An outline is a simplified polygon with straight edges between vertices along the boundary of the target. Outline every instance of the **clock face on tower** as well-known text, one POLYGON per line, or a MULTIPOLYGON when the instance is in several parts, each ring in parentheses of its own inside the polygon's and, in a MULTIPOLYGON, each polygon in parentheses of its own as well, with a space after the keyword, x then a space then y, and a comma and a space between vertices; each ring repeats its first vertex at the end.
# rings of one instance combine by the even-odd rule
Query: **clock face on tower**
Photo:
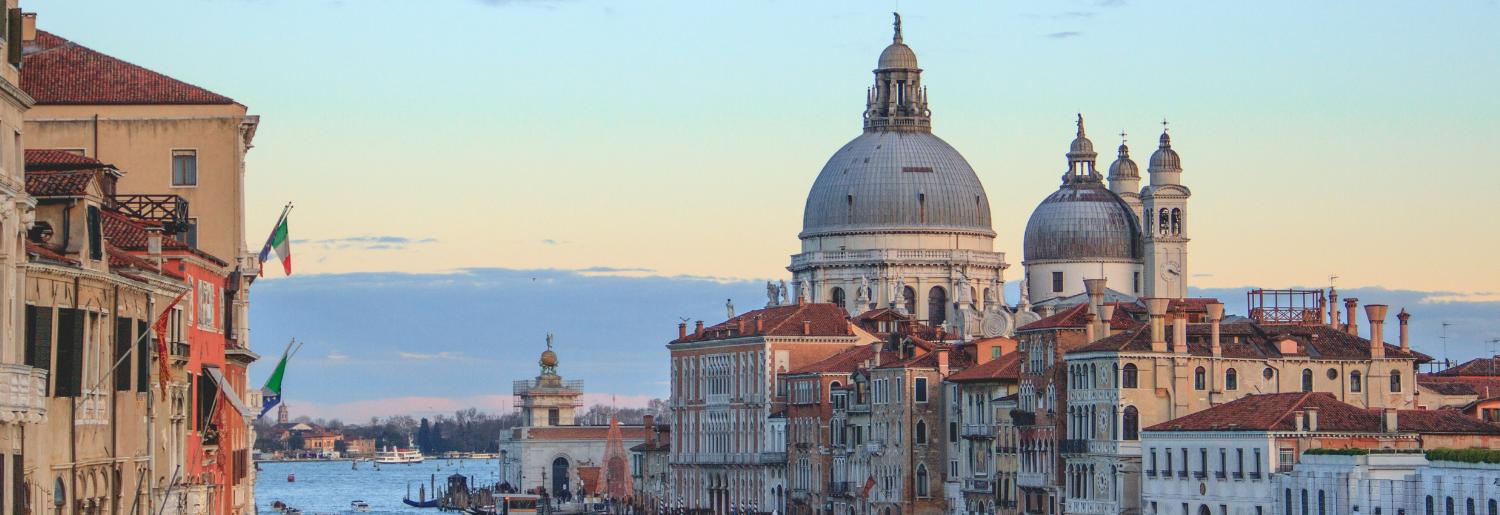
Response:
POLYGON ((1175 282, 1181 278, 1182 269, 1179 263, 1175 261, 1167 261, 1160 266, 1160 272, 1164 280, 1171 282, 1175 282))

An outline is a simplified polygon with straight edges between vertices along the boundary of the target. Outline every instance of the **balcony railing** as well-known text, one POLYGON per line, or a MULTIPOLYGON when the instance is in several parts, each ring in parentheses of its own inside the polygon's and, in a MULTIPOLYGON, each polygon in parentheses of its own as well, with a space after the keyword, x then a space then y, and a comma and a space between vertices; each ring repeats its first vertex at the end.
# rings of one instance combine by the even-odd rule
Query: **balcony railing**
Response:
POLYGON ((791 493, 791 497, 794 502, 807 502, 809 499, 809 492, 805 489, 797 488, 799 489, 793 489, 791 493))
POLYGON ((1195 479, 1206 479, 1207 475, 1207 471, 1197 471, 1193 473, 1195 479))
POLYGON ((882 455, 885 443, 877 441, 870 441, 865 444, 865 452, 872 455, 882 455))
POLYGON ((188 231, 191 226, 188 202, 180 196, 174 195, 114 195, 112 199, 115 207, 123 214, 138 218, 162 223, 164 230, 171 235, 188 231))
POLYGON ((1002 500, 998 503, 1000 508, 1005 509, 1013 509, 1017 507, 1017 501, 1013 500, 1002 500))
POLYGON ((1214 474, 1216 479, 1221 480, 1222 480, 1226 479, 1226 472, 1222 471, 1216 471, 1214 474))
POLYGON ((1249 473, 1249 476, 1251 480, 1259 480, 1263 477, 1261 473, 1257 471, 1258 472, 1253 472, 1249 473))
POLYGON ((46 392, 48 381, 48 370, 15 364, 0 364, 0 411, 7 411, 13 413, 19 422, 39 422, 41 416, 47 415, 46 392))
POLYGON ((1232 478, 1236 480, 1243 480, 1245 475, 1243 472, 1235 472, 1233 473, 1232 474, 1232 478))
POLYGON ((992 482, 986 479, 973 479, 969 480, 965 480, 962 485, 962 490, 966 492, 979 493, 991 493, 993 484, 992 482))
POLYGON ((993 439, 995 435, 995 426, 991 424, 964 424, 961 435, 963 438, 978 439, 993 439))
POLYGON ((1278 466, 1278 472, 1283 473, 1288 473, 1292 472, 1295 466, 1295 463, 1285 463, 1278 466))
POLYGON ((1066 439, 1060 441, 1058 449, 1061 454, 1084 454, 1088 452, 1088 444, 1087 440, 1077 439, 1066 439))
POLYGON ((760 460, 761 464, 785 464, 787 461, 787 456, 785 452, 762 452, 760 455, 760 460))
POLYGON ((1183 479, 1187 478, 1188 471, 1184 470, 1181 470, 1177 471, 1177 478, 1183 478, 1183 479))
POLYGON ((844 481, 842 482, 830 482, 828 488, 829 495, 833 495, 840 496, 849 494, 852 490, 851 486, 851 482, 844 481))

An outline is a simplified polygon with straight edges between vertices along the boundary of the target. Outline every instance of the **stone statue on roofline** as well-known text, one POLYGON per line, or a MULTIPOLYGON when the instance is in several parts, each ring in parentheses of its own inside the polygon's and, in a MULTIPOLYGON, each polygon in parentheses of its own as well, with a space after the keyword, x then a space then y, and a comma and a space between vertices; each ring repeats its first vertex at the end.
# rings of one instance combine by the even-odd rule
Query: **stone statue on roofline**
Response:
POLYGON ((775 283, 768 280, 766 285, 768 300, 767 307, 775 307, 778 303, 779 289, 775 283))
POLYGON ((784 279, 779 281, 779 293, 780 301, 779 305, 784 305, 789 303, 789 294, 788 287, 784 279))
POLYGON ((811 287, 809 282, 805 279, 798 284, 798 297, 799 301, 807 302, 811 302, 811 287))
POLYGON ((735 316, 735 308, 732 299, 727 299, 726 303, 727 315, 727 319, 733 319, 735 316))

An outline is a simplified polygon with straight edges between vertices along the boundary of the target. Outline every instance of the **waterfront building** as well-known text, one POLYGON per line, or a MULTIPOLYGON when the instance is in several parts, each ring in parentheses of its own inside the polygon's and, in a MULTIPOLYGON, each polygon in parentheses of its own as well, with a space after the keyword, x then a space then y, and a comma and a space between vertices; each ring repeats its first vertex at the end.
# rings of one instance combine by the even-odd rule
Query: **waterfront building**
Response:
POLYGON ((1015 352, 1016 340, 1002 338, 977 341, 981 344, 991 341, 997 343, 988 354, 979 348, 977 364, 947 377, 944 383, 948 408, 948 423, 945 429, 948 455, 948 503, 952 512, 968 515, 1014 514, 1017 496, 1015 448, 1018 436, 1011 412, 1016 406, 1015 399, 1019 389, 1020 354, 1015 352), (1001 354, 998 358, 990 358, 995 353, 1001 354))
MULTIPOLYGON (((605 466, 611 426, 577 426, 574 414, 583 393, 583 380, 565 380, 558 373, 560 358, 552 349, 552 336, 548 335, 548 347, 539 358, 541 372, 535 379, 516 381, 514 385, 515 407, 523 413, 524 425, 502 432, 499 440, 500 484, 525 492, 544 490, 550 495, 560 495, 565 492, 571 495, 596 494, 600 468, 605 466)), ((651 434, 652 417, 647 416, 641 426, 618 426, 621 450, 643 444, 651 434)), ((625 464, 620 464, 620 474, 624 474, 625 464)))
MULTIPOLYGON (((990 206, 983 184, 959 151, 932 133, 931 113, 915 52, 905 44, 898 14, 892 43, 883 50, 876 65, 874 85, 867 91, 863 133, 840 148, 824 165, 806 198, 800 252, 792 257, 789 269, 793 274, 793 297, 836 304, 855 315, 876 308, 895 308, 930 326, 965 335, 1005 336, 1015 327, 1015 311, 1005 306, 1002 291, 1005 254, 995 251, 990 206)), ((771 305, 789 302, 772 294, 771 305)))
POLYGON ((848 463, 852 448, 848 426, 848 406, 853 373, 870 365, 879 342, 870 345, 852 346, 826 359, 798 368, 780 376, 787 389, 787 401, 784 413, 787 427, 787 458, 792 493, 789 514, 808 514, 822 512, 825 506, 832 506, 833 513, 847 514, 851 499, 851 483, 858 483, 848 463))
POLYGON ((897 361, 873 367, 870 372, 871 410, 867 451, 870 455, 869 470, 874 484, 868 495, 868 513, 934 515, 947 513, 946 480, 956 472, 949 468, 947 449, 949 411, 941 382, 952 373, 974 365, 974 357, 964 349, 949 345, 927 342, 915 336, 901 335, 886 341, 887 350, 896 354, 897 361))
POLYGON ((634 498, 637 505, 644 513, 655 515, 666 515, 668 506, 671 501, 669 483, 670 424, 652 421, 654 422, 646 426, 650 431, 645 442, 630 448, 631 456, 631 467, 634 490, 634 498))
POLYGON ((1149 515, 1245 515, 1279 513, 1290 503, 1296 513, 1359 513, 1358 505, 1367 512, 1395 513, 1414 506, 1417 488, 1391 488, 1389 481, 1404 482, 1419 467, 1428 464, 1420 453, 1423 449, 1483 447, 1491 448, 1500 443, 1500 426, 1473 419, 1458 412, 1359 407, 1340 400, 1330 392, 1297 392, 1247 395, 1241 399, 1142 429, 1140 444, 1144 451, 1141 507, 1149 515), (1318 454, 1326 451, 1345 452, 1376 452, 1365 456, 1318 454), (1297 507, 1304 494, 1311 504, 1306 512, 1297 507))

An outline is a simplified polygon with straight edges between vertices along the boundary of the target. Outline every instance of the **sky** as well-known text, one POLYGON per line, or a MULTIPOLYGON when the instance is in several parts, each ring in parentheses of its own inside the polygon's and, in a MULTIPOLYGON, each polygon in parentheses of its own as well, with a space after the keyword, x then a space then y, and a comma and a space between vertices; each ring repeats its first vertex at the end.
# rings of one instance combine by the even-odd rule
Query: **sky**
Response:
MULTIPOLYGON (((22 0, 43 30, 234 98, 262 117, 246 173, 248 233, 269 232, 282 204, 295 202, 290 224, 298 275, 257 281, 251 316, 259 353, 273 356, 290 336, 309 339, 304 353, 413 367, 430 380, 383 381, 378 388, 319 376, 303 401, 329 413, 398 405, 503 404, 510 370, 467 386, 440 385, 442 358, 397 358, 445 351, 436 341, 463 340, 466 359, 493 359, 488 371, 531 361, 544 333, 593 328, 574 338, 631 345, 609 363, 636 363, 642 376, 636 383, 594 381, 620 396, 662 395, 664 341, 680 316, 722 317, 722 296, 754 300, 764 279, 785 277, 807 191, 829 155, 860 132, 860 114, 877 56, 891 38, 891 10, 901 10, 905 40, 921 60, 937 133, 967 157, 987 189, 1000 250, 1020 277, 1021 238, 1031 210, 1056 187, 1080 111, 1106 167, 1124 131, 1137 163, 1146 163, 1166 118, 1192 192, 1191 284, 1212 291, 1327 285, 1335 274, 1340 288, 1399 291, 1464 314, 1500 302, 1500 215, 1491 199, 1500 189, 1500 165, 1484 151, 1500 148, 1500 1, 1350 1, 1176 2, 1136 0, 954 2, 832 1, 429 0, 421 3, 382 1, 203 0, 116 2, 22 0), (393 311, 403 288, 430 292, 433 300, 472 297, 461 320, 435 321, 393 311), (347 323, 399 320, 437 328, 427 342, 402 330, 373 332, 286 315, 291 304, 318 313, 348 310, 347 323), (528 276, 544 270, 575 290, 544 291, 507 287, 489 274, 528 276), (340 285, 375 287, 393 302, 346 297, 340 285), (651 284, 608 291, 579 286, 627 279, 651 284), (569 311, 567 316, 535 311, 527 292, 569 311), (483 287, 442 280, 479 274, 483 287), (619 294, 630 309, 596 301, 619 294)), ((1478 355, 1494 317, 1457 327, 1478 355)))

